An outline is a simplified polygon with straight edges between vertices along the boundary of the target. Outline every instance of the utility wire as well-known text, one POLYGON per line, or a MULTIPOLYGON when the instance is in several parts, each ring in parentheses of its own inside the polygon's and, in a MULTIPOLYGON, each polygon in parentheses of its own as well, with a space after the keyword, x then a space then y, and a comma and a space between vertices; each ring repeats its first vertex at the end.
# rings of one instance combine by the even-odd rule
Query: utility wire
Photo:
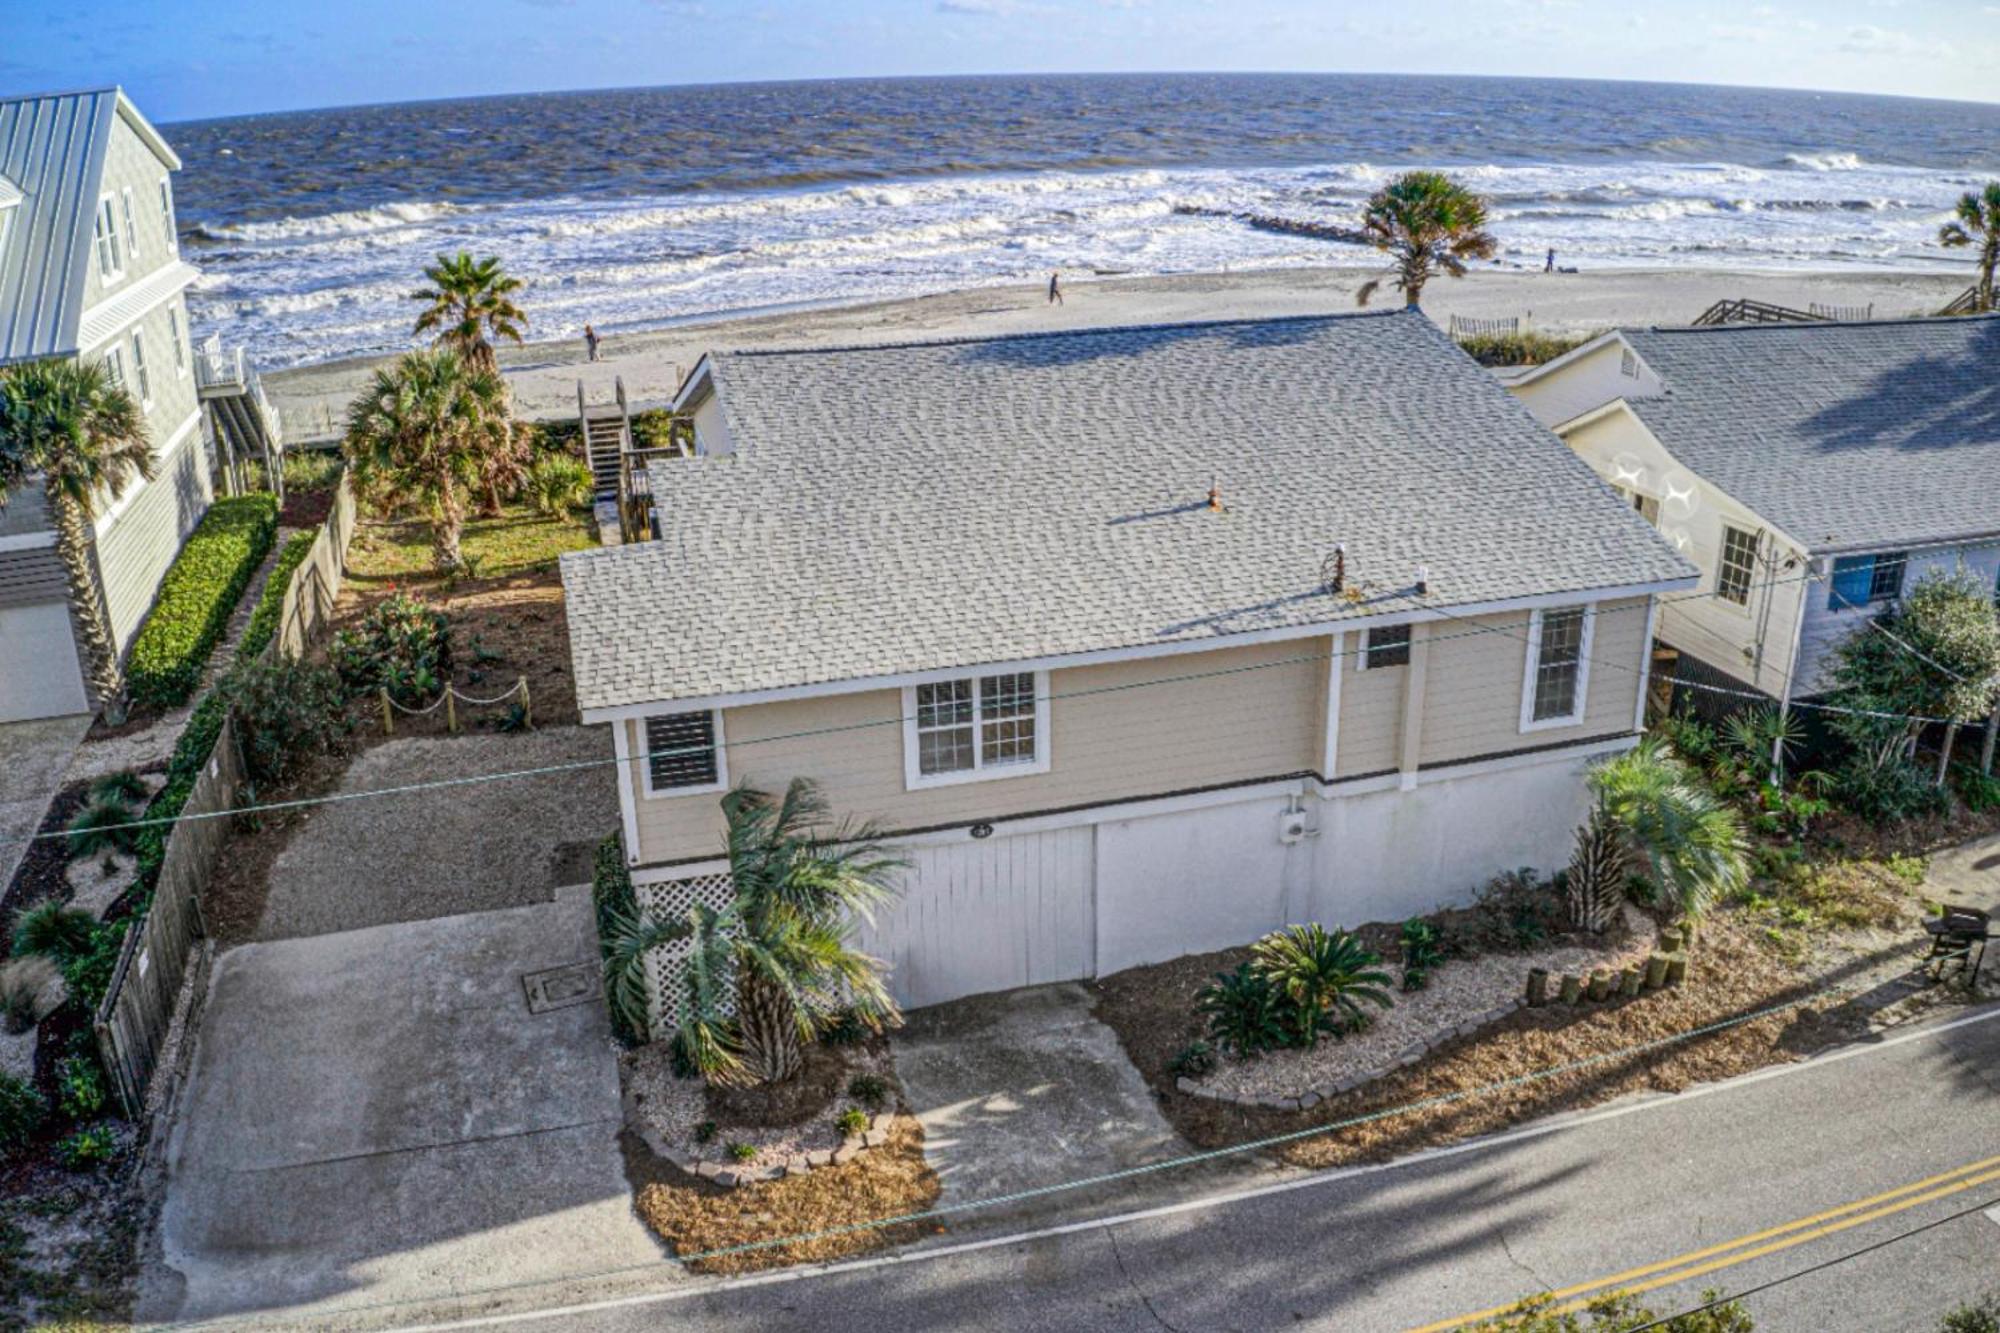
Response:
MULTIPOLYGON (((924 1222, 1108 1184, 1295 1143, 1532 1084, 1683 1043, 1808 1006, 1841 990, 1834 984, 1785 1002, 1694 1028, 1463 1089, 1446 1092, 1328 1123, 1146 1164, 860 1222, 676 1255, 676 1266, 924 1222)), ((668 1265, 647 1263, 451 1292, 455 1300, 657 1270, 668 1265)), ((418 1305, 430 1298, 408 1297, 339 1307, 325 1313, 329 1316, 418 1305)), ((190 1329, 240 1326, 248 1321, 240 1316, 165 1326, 190 1329)))
POLYGON ((1626 1333, 1645 1333, 1649 1330, 1671 1328, 1682 1320, 1755 1295, 1800 1278, 1829 1269, 1966 1217, 2000 1205, 2000 1195, 1991 1198, 1870 1244, 1729 1295, 1716 1298, 1694 1307, 1629 1329, 1626 1333))

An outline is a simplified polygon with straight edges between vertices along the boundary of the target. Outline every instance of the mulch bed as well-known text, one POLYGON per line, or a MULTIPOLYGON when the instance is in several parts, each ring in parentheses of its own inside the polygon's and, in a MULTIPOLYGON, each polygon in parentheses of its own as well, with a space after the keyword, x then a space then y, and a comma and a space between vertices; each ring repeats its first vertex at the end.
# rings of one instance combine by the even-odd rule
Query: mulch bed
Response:
MULTIPOLYGON (((44 901, 66 899, 71 891, 63 875, 69 859, 66 838, 39 838, 30 844, 0 900, 0 960, 10 955, 14 924, 20 913, 44 901)), ((70 782, 58 790, 37 830, 38 835, 61 832, 86 803, 90 779, 70 782)))
MULTIPOLYGON (((935 1172, 924 1162, 922 1127, 913 1117, 903 1113, 894 1120, 887 1143, 844 1164, 770 1182, 726 1188, 695 1178, 658 1159, 628 1130, 621 1139, 640 1217, 682 1257, 783 1237, 835 1230, 862 1222, 923 1211, 933 1205, 941 1192, 935 1172)), ((691 1271, 710 1274, 744 1273, 802 1263, 830 1261, 910 1242, 943 1229, 939 1223, 912 1222, 814 1237, 782 1245, 685 1261, 691 1271)))
MULTIPOLYGON (((1115 1030, 1178 1131, 1200 1148, 1222 1147, 1476 1089, 1525 1073, 1613 1052, 1796 1000, 1893 955, 1913 952, 1915 945, 1901 940, 1870 957, 1852 958, 1833 974, 1804 972, 1762 945, 1753 929, 1726 910, 1712 915, 1690 959, 1688 980, 1682 987, 1586 1007, 1525 1009, 1409 1068, 1299 1114, 1227 1106, 1175 1092, 1167 1064, 1192 1035, 1188 997, 1214 967, 1215 955, 1123 972, 1096 983, 1098 1016, 1115 1030)), ((1448 1104, 1300 1140, 1275 1150, 1284 1161, 1312 1167, 1377 1162, 1497 1131, 1529 1118, 1586 1107, 1630 1092, 1669 1092, 1798 1058, 1866 1031, 1868 1012, 1863 1004, 1829 999, 1686 1041, 1448 1104)))
POLYGON ((305 490, 288 487, 280 513, 281 528, 310 529, 323 524, 331 512, 337 492, 332 488, 305 490))

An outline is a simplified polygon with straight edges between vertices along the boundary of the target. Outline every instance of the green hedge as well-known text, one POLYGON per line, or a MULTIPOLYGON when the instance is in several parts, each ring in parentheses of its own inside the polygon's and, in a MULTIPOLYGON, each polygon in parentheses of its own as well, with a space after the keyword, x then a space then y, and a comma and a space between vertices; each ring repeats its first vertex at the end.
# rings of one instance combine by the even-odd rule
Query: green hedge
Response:
POLYGON ((262 493, 214 501, 161 582, 157 601, 133 646, 126 668, 131 696, 142 704, 168 707, 183 703, 198 685, 203 668, 244 590, 268 551, 276 530, 278 507, 275 497, 262 493))
POLYGON ((316 530, 296 533, 284 546, 264 587, 239 643, 236 655, 237 661, 251 661, 263 652, 277 633, 286 595, 294 573, 306 560, 320 533, 316 530))

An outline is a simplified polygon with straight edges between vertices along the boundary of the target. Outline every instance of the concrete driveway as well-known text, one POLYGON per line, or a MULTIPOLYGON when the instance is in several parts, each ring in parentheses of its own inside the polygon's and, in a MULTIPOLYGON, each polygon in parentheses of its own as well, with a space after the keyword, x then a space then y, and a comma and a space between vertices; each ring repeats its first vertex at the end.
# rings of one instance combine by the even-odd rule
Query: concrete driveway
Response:
POLYGON ((643 1265, 657 1283, 663 1253, 634 1215, 618 1145, 620 1096, 606 1013, 593 987, 583 1002, 530 1013, 523 974, 596 959, 595 927, 587 890, 566 889, 550 903, 242 946, 217 959, 184 1108, 168 1147, 168 1184, 157 1259, 144 1277, 139 1314, 146 1320, 184 1320, 251 1313, 261 1327, 377 1302, 419 1301, 424 1309, 470 1309, 449 1299, 461 1292, 643 1265))
MULTIPOLYGON (((941 1180, 943 1205, 1004 1196, 1166 1160, 1193 1151, 1165 1120, 1141 1075, 1127 1058, 1114 1032, 1094 1016, 1092 996, 1082 985, 1062 983, 974 997, 917 1010, 894 1038, 897 1067, 909 1105, 926 1130, 925 1156, 941 1180)), ((1073 1216, 1115 1199, 1122 1207, 1161 1194, 1185 1192, 1191 1179, 1202 1185, 1270 1178, 1287 1170, 1246 1156, 1159 1177, 1130 1177, 1113 1186, 1068 1190, 959 1216, 951 1222, 955 1231, 1019 1223, 1047 1212, 1073 1216)))

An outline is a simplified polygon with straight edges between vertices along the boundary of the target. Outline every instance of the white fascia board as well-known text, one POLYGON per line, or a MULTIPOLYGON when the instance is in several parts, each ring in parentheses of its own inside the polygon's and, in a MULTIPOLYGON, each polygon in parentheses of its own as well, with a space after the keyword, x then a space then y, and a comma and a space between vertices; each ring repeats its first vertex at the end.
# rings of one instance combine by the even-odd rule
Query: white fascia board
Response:
POLYGON ((185 261, 177 260, 155 270, 137 283, 122 286, 117 294, 83 311, 78 326, 78 354, 87 354, 108 343, 163 302, 177 297, 199 277, 199 270, 185 261))
POLYGON ((977 674, 1053 670, 1174 656, 1321 637, 1357 627, 1425 623, 1586 602, 1595 603, 1694 589, 1701 578, 1696 574, 1642 584, 1560 591, 1433 610, 1420 609, 1185 640, 1007 661, 970 663, 919 671, 770 689, 581 709, 582 721, 593 724, 646 716, 666 710, 688 711, 832 696, 903 687, 977 674))
POLYGON ((670 403, 670 410, 677 414, 683 412, 699 390, 708 386, 710 379, 710 369, 711 359, 709 353, 703 353, 675 393, 670 403))

